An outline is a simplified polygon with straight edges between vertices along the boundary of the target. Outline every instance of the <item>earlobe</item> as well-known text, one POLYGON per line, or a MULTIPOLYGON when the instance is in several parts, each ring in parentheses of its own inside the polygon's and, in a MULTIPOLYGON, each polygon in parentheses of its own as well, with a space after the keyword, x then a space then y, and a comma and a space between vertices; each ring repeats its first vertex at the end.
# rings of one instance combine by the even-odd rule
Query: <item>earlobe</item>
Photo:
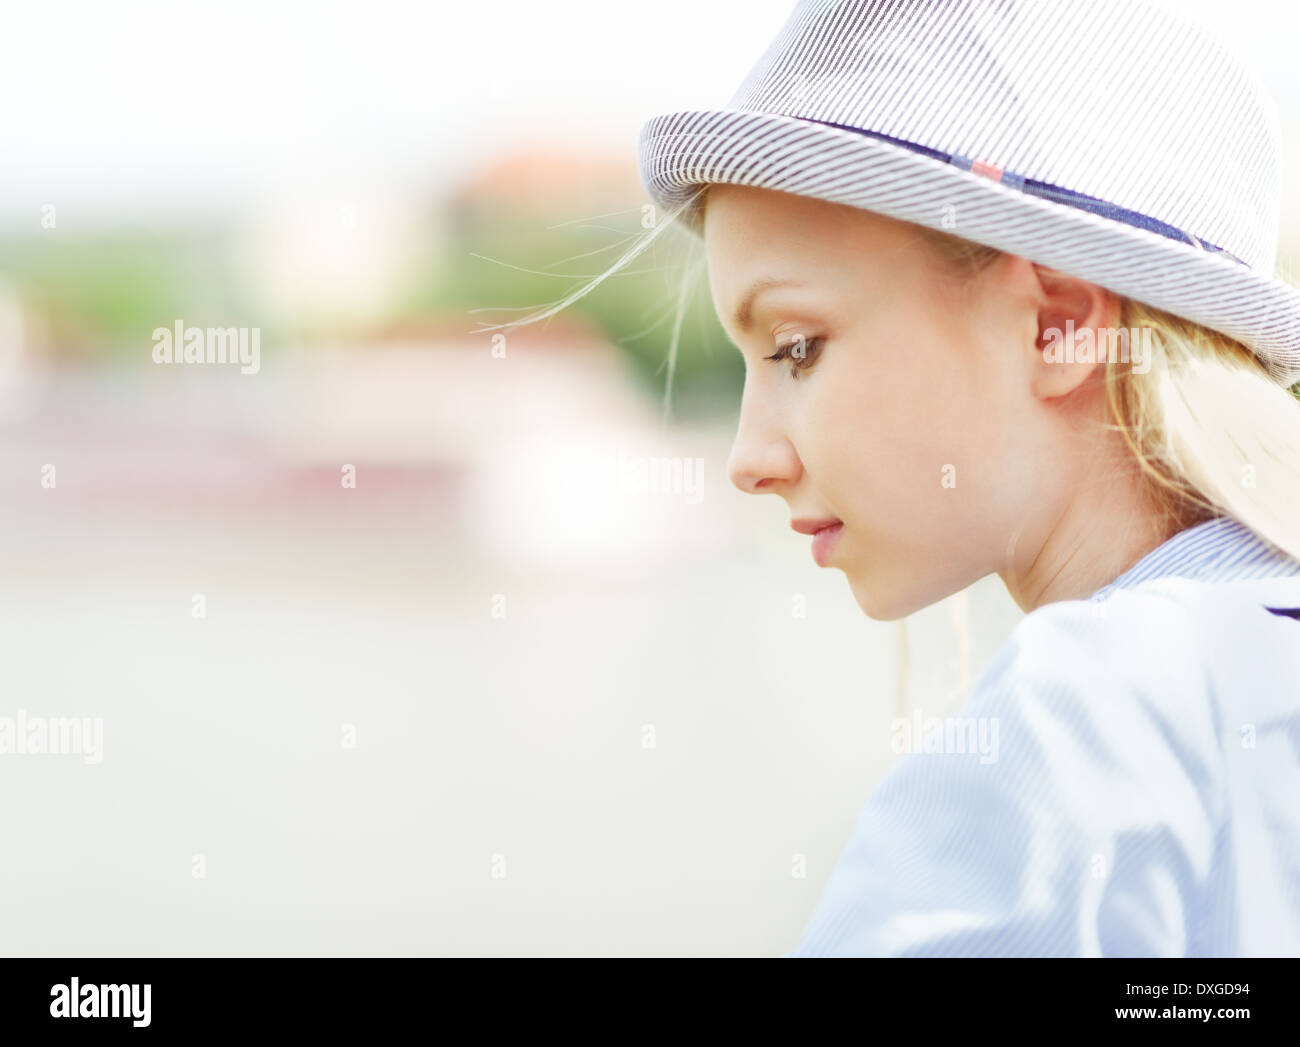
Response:
POLYGON ((1076 329, 1072 320, 1067 320, 1064 330, 1053 326, 1039 332, 1037 357, 1032 363, 1031 378, 1034 395, 1040 399, 1058 398, 1072 393, 1088 380, 1098 367, 1092 328, 1076 329))

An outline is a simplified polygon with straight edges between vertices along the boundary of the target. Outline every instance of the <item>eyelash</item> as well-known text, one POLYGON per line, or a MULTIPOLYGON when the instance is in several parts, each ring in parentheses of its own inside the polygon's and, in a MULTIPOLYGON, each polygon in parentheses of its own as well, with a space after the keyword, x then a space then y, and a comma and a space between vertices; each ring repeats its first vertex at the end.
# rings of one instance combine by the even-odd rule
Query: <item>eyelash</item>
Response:
POLYGON ((804 340, 805 354, 801 360, 790 358, 790 354, 799 343, 794 341, 779 347, 775 353, 764 359, 771 361, 779 361, 787 359, 791 359, 790 371, 791 377, 797 379, 800 372, 811 368, 821 348, 823 338, 817 337, 804 340))

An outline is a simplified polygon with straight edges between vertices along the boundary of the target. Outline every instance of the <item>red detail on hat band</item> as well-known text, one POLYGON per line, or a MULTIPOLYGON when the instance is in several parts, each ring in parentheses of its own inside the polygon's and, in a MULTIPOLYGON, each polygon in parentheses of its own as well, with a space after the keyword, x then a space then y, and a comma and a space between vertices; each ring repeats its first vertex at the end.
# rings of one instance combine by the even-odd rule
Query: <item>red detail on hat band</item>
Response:
POLYGON ((1000 181, 1003 174, 1003 168, 1000 166, 980 161, 972 161, 971 168, 973 172, 984 176, 996 181, 1000 181))

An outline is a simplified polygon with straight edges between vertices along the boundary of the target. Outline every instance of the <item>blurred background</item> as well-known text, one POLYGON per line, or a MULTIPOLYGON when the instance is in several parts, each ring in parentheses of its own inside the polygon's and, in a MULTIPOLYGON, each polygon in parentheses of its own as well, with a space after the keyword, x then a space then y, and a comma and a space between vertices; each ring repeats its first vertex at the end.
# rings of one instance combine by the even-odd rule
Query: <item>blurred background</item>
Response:
MULTIPOLYGON (((994 577, 902 623, 876 624, 859 613, 841 572, 817 570, 780 500, 744 498, 725 477, 744 368, 715 321, 702 268, 693 282, 669 398, 667 351, 684 273, 703 259, 673 234, 561 315, 508 335, 503 356, 481 330, 555 301, 607 267, 643 228, 634 146, 641 122, 660 111, 724 104, 789 13, 792 2, 611 4, 120 3, 6 5, 0 87, 6 102, 0 186, 0 716, 102 717, 104 758, 0 754, 1 950, 10 955, 774 955, 792 948, 865 798, 892 761, 889 721, 902 710, 953 710, 1020 615, 994 577), (155 363, 160 336, 180 325, 255 336, 257 365, 155 363)), ((1247 55, 1279 102, 1288 149, 1280 269, 1287 273, 1300 236, 1300 101, 1291 6, 1181 2, 1247 55)))

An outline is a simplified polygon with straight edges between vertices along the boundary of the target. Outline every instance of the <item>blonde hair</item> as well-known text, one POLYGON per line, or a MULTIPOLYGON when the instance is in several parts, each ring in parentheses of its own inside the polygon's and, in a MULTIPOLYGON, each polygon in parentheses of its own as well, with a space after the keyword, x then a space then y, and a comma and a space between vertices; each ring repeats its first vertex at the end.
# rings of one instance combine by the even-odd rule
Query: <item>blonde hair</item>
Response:
MULTIPOLYGON (((1213 516, 1229 515, 1292 557, 1300 560, 1300 384, 1290 391, 1271 378, 1260 360, 1241 342, 1212 329, 1122 296, 1120 327, 1150 330, 1151 368, 1140 374, 1129 364, 1108 356, 1105 377, 1111 421, 1130 446, 1170 535, 1213 516)), ((512 323, 489 326, 487 330, 521 326, 556 314, 620 271, 666 231, 685 222, 699 228, 709 186, 704 185, 660 221, 651 216, 650 229, 613 266, 559 302, 512 323)), ((1005 252, 920 225, 914 227, 952 272, 973 277, 1005 252)), ((670 341, 665 406, 670 398, 684 303, 695 265, 684 274, 676 321, 670 341)))

